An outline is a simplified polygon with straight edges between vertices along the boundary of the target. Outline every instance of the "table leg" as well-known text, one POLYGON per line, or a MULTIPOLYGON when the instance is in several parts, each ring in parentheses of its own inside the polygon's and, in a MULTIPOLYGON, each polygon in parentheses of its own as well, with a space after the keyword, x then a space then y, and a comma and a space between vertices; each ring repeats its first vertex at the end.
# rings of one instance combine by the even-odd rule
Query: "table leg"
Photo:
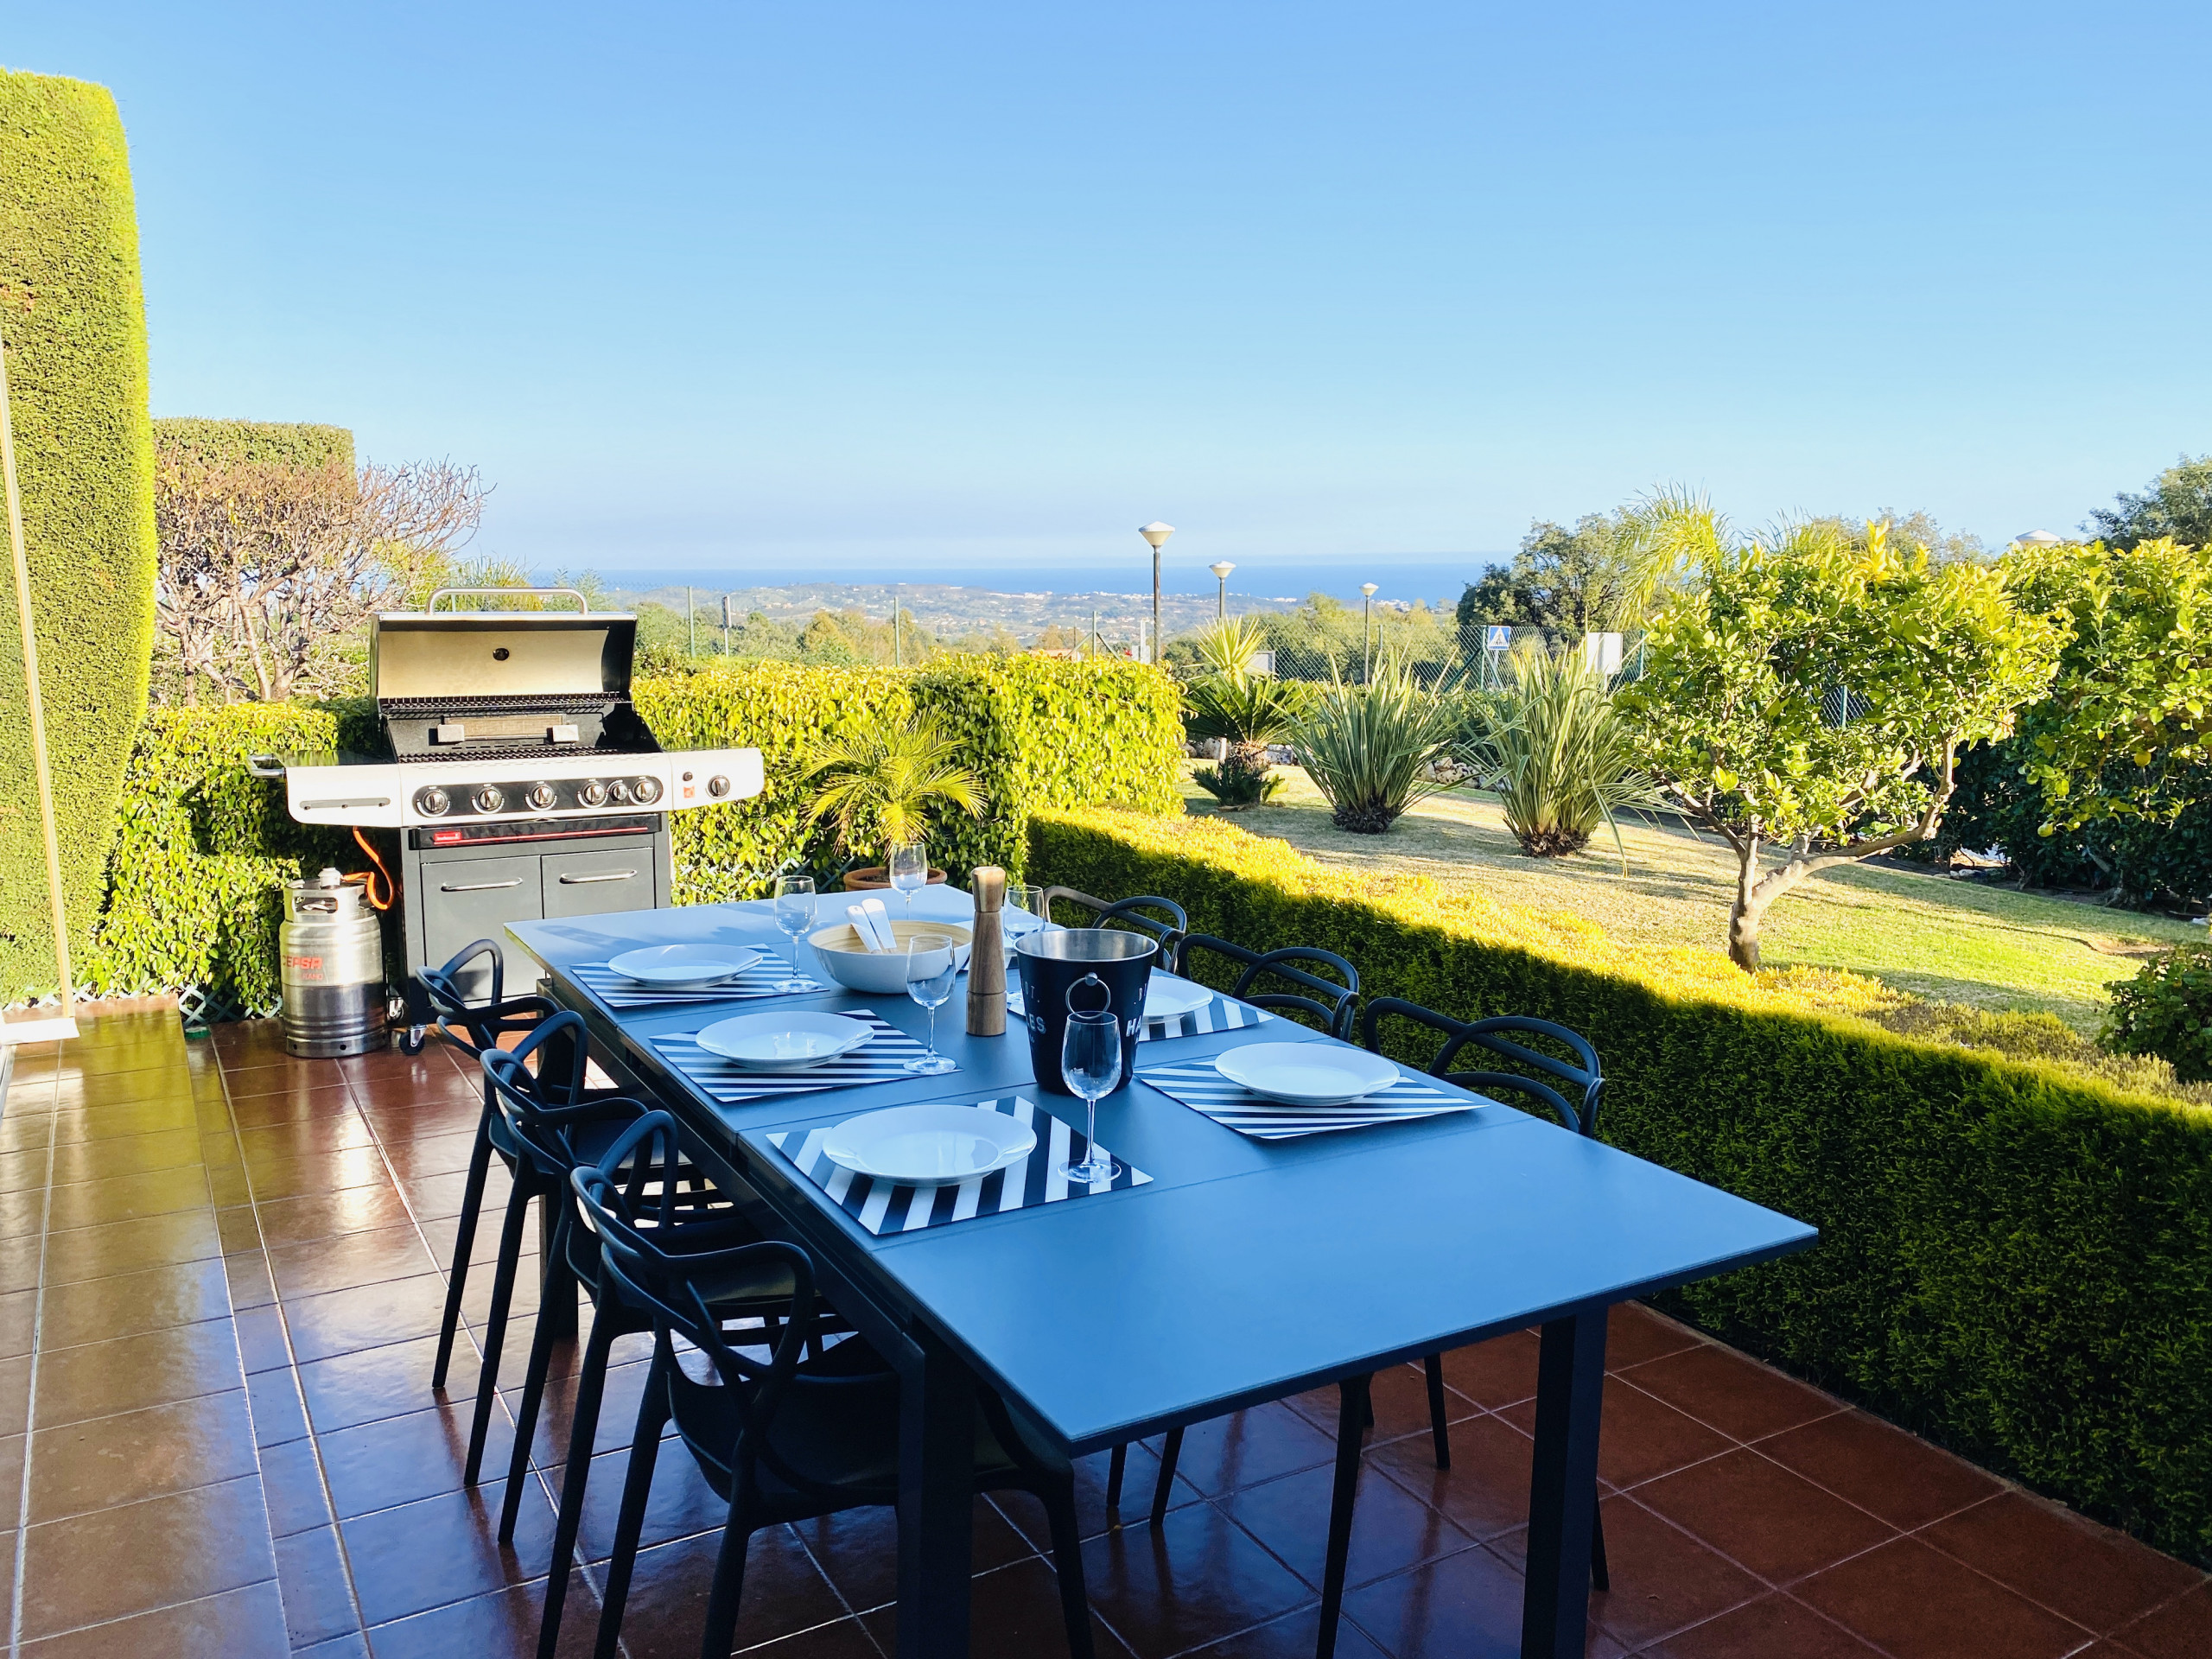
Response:
POLYGON ((1600 1309, 1546 1323, 1541 1330, 1522 1647, 1522 1659, 1581 1659, 1586 1647, 1607 1310, 1600 1309))
POLYGON ((898 1650, 900 1659, 966 1659, 969 1653, 975 1382, 964 1364, 926 1334, 916 1333, 919 1361, 901 1368, 898 1650))

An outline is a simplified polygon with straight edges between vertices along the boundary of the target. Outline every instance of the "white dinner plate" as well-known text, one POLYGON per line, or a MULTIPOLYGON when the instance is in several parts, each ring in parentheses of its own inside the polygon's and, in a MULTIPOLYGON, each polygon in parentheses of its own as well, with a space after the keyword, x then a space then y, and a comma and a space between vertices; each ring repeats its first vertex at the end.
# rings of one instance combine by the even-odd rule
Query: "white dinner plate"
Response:
POLYGON ((702 1048, 748 1070, 780 1071, 823 1065, 850 1052, 868 1043, 874 1034, 870 1025, 840 1015, 801 1011, 750 1014, 719 1021, 701 1031, 695 1039, 702 1048))
POLYGON ((1346 1105, 1389 1086, 1402 1075, 1390 1061, 1338 1044, 1281 1042, 1253 1044, 1233 1049, 1216 1057, 1215 1065, 1223 1076, 1255 1094, 1287 1104, 1322 1107, 1346 1105))
POLYGON ((1173 1018, 1205 1007, 1212 999, 1214 993, 1207 988, 1178 977, 1156 971, 1149 976, 1145 1001, 1145 1016, 1148 1020, 1173 1018))
POLYGON ((632 950, 613 957, 607 965, 613 973, 635 982, 658 988, 694 988, 735 977, 761 961, 760 951, 726 945, 675 944, 632 950))
POLYGON ((862 1115, 837 1126, 825 1136, 822 1150, 832 1161, 855 1173, 899 1185, 938 1185, 980 1177, 1022 1161, 1038 1144, 1034 1130, 1004 1114, 982 1108, 946 1104, 928 1104, 893 1108, 862 1115))

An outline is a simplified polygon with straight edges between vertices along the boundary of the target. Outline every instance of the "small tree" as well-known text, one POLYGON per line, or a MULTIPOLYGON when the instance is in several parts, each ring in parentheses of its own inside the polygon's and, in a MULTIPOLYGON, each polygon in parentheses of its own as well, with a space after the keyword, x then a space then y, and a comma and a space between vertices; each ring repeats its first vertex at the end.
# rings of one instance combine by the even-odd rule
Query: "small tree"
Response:
POLYGON ((2006 571, 1964 563, 1933 569, 1924 550, 1901 556, 1889 546, 1885 525, 1871 525, 1863 550, 1824 524, 1789 526, 1768 543, 1735 540, 1710 516, 1661 540, 1694 552, 1697 578, 1657 611, 1647 636, 1644 675, 1616 699, 1640 731, 1645 767, 1666 796, 1695 823, 1719 833, 1735 851, 1739 868, 1729 930, 1729 954, 1747 972, 1758 967, 1762 918, 1773 902, 1815 872, 1933 836, 1951 794, 1959 747, 2008 730, 2014 709, 2042 695, 2051 677, 2062 630, 2016 602, 2006 571), (1765 869, 1761 858, 1771 846, 1783 850, 1780 866, 1765 869))
POLYGON ((1245 618, 1217 624, 1200 637, 1196 648, 1205 671, 1185 688, 1186 733, 1193 739, 1225 741, 1228 753, 1217 768, 1199 768, 1195 779, 1229 810, 1249 806, 1268 799, 1281 786, 1281 779, 1270 775, 1269 746, 1287 741, 1292 728, 1313 700, 1308 684, 1255 671, 1252 662, 1267 646, 1264 629, 1245 618))

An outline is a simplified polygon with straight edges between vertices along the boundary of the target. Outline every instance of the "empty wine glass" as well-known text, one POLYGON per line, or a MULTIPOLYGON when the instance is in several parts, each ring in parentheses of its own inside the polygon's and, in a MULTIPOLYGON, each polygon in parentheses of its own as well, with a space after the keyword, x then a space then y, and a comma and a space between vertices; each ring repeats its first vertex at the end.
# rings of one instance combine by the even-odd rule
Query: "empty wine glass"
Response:
POLYGON ((1035 885, 1009 883, 1006 890, 1005 909, 1007 913, 1001 918, 1001 940, 1010 970, 1016 958, 1015 940, 1041 927, 1044 911, 1042 888, 1035 885))
POLYGON ((819 983, 800 973, 797 956, 798 942, 814 924, 816 885, 811 877, 804 875, 785 875, 776 879, 773 912, 779 928, 788 938, 791 975, 776 988, 781 993, 796 993, 821 989, 819 983))
POLYGON ((891 886, 901 893, 906 904, 905 919, 912 921, 912 899, 914 893, 925 887, 928 881, 928 856, 925 842, 918 842, 890 848, 888 862, 888 877, 891 886))
POLYGON ((1070 1012, 1062 1043, 1062 1069, 1068 1088, 1085 1100, 1088 1111, 1086 1128, 1087 1154, 1084 1160, 1065 1165, 1061 1172, 1071 1183, 1089 1186, 1108 1182, 1122 1172, 1096 1142, 1096 1102, 1119 1087, 1122 1068, 1122 1046, 1119 1019, 1109 1010, 1070 1012))
POLYGON ((906 956, 906 988, 912 1000, 929 1011, 928 1053, 906 1062, 906 1071, 921 1074, 938 1074, 957 1069, 955 1061, 937 1052, 934 1045, 935 1011, 949 999, 958 979, 958 954, 956 940, 948 934, 925 932, 914 935, 909 941, 906 956))

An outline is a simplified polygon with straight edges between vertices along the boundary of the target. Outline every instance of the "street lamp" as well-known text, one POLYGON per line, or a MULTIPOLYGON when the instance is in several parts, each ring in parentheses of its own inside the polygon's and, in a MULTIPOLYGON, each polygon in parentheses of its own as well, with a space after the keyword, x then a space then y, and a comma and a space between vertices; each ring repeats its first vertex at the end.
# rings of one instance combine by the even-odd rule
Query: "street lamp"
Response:
POLYGON ((1153 548, 1153 640, 1150 657, 1156 665, 1160 657, 1161 594, 1160 549, 1175 528, 1161 521, 1154 521, 1139 528, 1139 533, 1153 548))
POLYGON ((1220 591, 1217 609, 1217 619, 1224 623, 1226 619, 1225 602, 1225 588, 1226 581, 1236 567, 1233 563, 1224 561, 1214 563, 1210 567, 1211 573, 1216 575, 1220 585, 1220 591))
POLYGON ((1363 602, 1363 678, 1371 679, 1371 646, 1370 641, 1370 626, 1373 596, 1378 590, 1378 584, 1369 582, 1362 585, 1363 602))

